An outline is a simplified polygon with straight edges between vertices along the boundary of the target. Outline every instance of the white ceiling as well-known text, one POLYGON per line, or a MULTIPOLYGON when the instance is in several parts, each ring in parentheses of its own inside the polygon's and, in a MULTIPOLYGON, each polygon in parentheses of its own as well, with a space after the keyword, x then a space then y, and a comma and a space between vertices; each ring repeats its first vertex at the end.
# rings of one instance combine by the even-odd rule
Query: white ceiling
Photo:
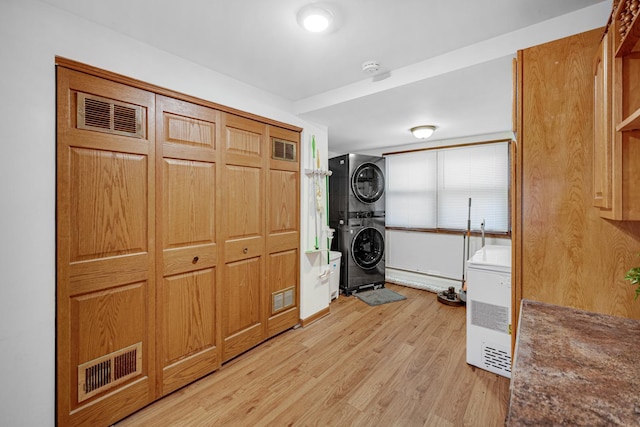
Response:
POLYGON ((605 25, 612 1, 592 0, 348 0, 322 3, 331 6, 339 23, 338 30, 323 35, 306 33, 297 24, 296 13, 309 0, 41 0, 92 21, 291 101, 292 111, 305 119, 329 127, 329 149, 335 153, 356 152, 417 142, 407 129, 420 124, 435 124, 438 128, 432 139, 438 140, 509 131, 511 127, 512 95, 512 60, 517 50, 570 34, 605 25), (361 71, 361 64, 369 60, 379 61, 383 75, 376 81, 361 71))

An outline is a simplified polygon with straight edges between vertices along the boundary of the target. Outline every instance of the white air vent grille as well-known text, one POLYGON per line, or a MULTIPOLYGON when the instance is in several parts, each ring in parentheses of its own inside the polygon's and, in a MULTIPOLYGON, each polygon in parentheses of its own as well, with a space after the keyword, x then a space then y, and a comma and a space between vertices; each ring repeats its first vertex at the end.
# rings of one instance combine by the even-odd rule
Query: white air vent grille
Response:
POLYGON ((108 390, 125 381, 138 375, 142 372, 142 343, 138 343, 134 345, 82 364, 78 366, 78 402, 81 402, 101 392, 108 390))
POLYGON ((272 138, 272 158, 277 160, 296 161, 296 147, 295 143, 290 142, 272 138))
POLYGON ((493 369, 504 373, 510 376, 511 370, 511 357, 509 352, 496 346, 483 343, 482 348, 482 356, 483 364, 488 368, 493 368, 493 369))
POLYGON ((295 293, 294 286, 286 289, 272 293, 272 315, 278 312, 286 309, 290 307, 295 306, 295 293))
POLYGON ((144 138, 143 111, 142 107, 136 105, 124 103, 92 95, 81 93, 77 93, 77 128, 82 129, 108 133, 139 138, 144 138))

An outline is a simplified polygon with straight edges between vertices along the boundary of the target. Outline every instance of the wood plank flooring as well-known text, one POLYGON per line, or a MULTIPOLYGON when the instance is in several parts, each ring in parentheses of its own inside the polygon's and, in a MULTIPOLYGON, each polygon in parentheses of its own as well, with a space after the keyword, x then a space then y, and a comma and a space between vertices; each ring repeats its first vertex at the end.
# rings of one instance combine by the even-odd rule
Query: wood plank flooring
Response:
POLYGON ((461 426, 502 426, 506 415, 509 380, 466 364, 465 308, 439 304, 434 293, 390 284, 386 286, 406 296, 407 300, 371 307, 355 297, 341 296, 331 304, 331 314, 303 328, 289 330, 228 362, 218 371, 154 403, 120 422, 117 426, 461 426))

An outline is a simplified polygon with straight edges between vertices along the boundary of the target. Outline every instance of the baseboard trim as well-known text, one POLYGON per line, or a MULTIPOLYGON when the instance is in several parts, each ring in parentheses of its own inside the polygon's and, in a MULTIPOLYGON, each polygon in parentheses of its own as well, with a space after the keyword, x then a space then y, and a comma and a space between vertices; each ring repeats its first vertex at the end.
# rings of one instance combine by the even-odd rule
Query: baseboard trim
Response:
POLYGON ((392 283, 415 288, 425 290, 436 293, 447 289, 450 285, 459 290, 461 283, 461 281, 426 274, 418 272, 413 272, 400 269, 386 268, 386 281, 392 283))
POLYGON ((321 310, 313 315, 301 320, 301 327, 305 327, 321 318, 326 316, 330 314, 330 307, 326 307, 326 308, 321 310))

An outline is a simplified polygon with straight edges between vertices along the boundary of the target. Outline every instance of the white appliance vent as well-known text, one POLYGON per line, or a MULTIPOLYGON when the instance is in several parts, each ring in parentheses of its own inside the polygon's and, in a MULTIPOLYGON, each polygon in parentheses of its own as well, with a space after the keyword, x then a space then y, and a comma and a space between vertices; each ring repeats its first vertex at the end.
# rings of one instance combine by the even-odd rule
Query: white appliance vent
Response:
POLYGON ((482 348, 482 361, 486 368, 494 372, 503 373, 510 377, 511 369, 511 357, 509 352, 494 345, 483 343, 482 348))
POLYGON ((477 326, 508 334, 509 332, 509 308, 502 306, 476 301, 470 301, 470 306, 471 324, 477 326))

